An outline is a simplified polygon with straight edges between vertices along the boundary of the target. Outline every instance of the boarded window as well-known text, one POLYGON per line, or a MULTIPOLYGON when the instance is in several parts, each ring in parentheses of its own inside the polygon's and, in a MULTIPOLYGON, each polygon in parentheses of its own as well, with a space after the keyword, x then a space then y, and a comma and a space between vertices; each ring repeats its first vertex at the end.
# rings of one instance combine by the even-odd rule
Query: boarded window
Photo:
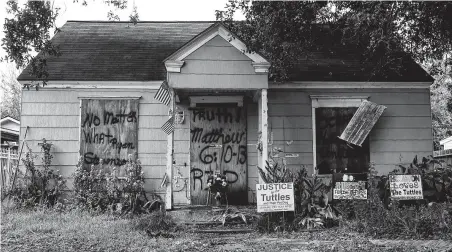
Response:
POLYGON ((138 110, 139 100, 82 100, 81 112, 80 153, 84 158, 84 163, 88 166, 92 164, 97 165, 100 159, 108 166, 115 166, 119 168, 126 163, 129 154, 137 154, 138 138, 137 132, 138 124, 138 110))
POLYGON ((375 124, 382 114, 387 107, 380 105, 367 101, 363 101, 358 109, 351 119, 347 126, 339 138, 349 143, 354 145, 361 146, 369 134, 375 124))
POLYGON ((362 173, 367 171, 370 158, 369 149, 369 142, 367 138, 363 143, 361 147, 352 147, 342 140, 339 137, 349 123, 357 109, 357 107, 321 107, 315 109, 316 139, 316 161, 319 174, 330 174, 334 171, 340 173, 344 173, 347 167, 347 173, 362 173))

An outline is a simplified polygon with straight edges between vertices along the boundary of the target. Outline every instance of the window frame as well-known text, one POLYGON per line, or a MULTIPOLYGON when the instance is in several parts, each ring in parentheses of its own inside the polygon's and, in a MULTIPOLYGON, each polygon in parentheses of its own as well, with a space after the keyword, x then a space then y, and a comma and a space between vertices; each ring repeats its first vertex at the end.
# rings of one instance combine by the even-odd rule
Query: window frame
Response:
POLYGON ((316 136, 316 115, 315 110, 316 108, 327 107, 359 107, 362 101, 369 100, 370 96, 356 95, 358 96, 348 96, 326 95, 310 95, 311 100, 312 136, 313 169, 313 175, 319 175, 317 169, 314 169, 317 167, 316 136))

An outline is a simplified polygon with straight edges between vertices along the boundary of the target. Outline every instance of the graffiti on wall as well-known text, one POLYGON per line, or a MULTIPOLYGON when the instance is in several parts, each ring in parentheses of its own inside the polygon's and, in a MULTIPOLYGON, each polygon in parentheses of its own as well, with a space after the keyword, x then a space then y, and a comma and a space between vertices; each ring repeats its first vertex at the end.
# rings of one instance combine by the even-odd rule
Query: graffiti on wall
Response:
POLYGON ((247 155, 245 111, 241 108, 237 107, 211 107, 207 108, 193 108, 190 129, 190 138, 191 172, 191 187, 192 203, 196 204, 205 199, 205 187, 208 176, 212 175, 216 172, 220 172, 225 175, 230 186, 230 190, 238 192, 246 192, 246 169, 247 155))
POLYGON ((101 158, 106 165, 120 167, 126 163, 129 154, 137 153, 138 135, 137 137, 138 121, 138 100, 82 100, 81 113, 80 153, 84 158, 84 165, 99 164, 101 158))

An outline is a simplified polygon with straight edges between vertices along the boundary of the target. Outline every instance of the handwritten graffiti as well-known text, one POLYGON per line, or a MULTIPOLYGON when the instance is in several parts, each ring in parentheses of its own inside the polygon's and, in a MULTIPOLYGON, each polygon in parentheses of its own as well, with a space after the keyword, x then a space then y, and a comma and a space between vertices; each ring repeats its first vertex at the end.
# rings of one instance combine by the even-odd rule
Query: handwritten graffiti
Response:
POLYGON ((205 120, 209 121, 213 121, 215 120, 219 123, 232 123, 233 121, 239 123, 241 119, 242 115, 242 113, 241 108, 236 108, 236 111, 235 116, 227 109, 229 108, 217 108, 216 110, 212 109, 200 108, 191 108, 189 109, 193 111, 193 122, 205 120))
MULTIPOLYGON (((100 161, 100 158, 95 154, 91 152, 87 152, 89 153, 85 153, 84 156, 85 164, 92 165, 90 164, 98 165, 100 161)), ((103 160, 103 164, 108 165, 112 165, 119 166, 123 165, 127 163, 127 161, 126 159, 114 158, 104 158, 103 160)))
POLYGON ((80 152, 84 157, 85 165, 98 164, 101 157, 106 165, 121 166, 125 164, 129 154, 136 153, 137 146, 138 100, 82 100, 81 113, 81 126, 80 137, 81 141, 80 152))
MULTIPOLYGON (((190 142, 191 162, 196 168, 191 169, 190 179, 191 183, 191 195, 193 204, 205 204, 205 199, 207 199, 207 191, 201 189, 206 187, 208 175, 219 172, 225 175, 230 186, 229 193, 237 193, 246 195, 246 164, 247 160, 246 127, 245 112, 242 108, 232 107, 206 107, 202 108, 192 108, 190 128, 190 142)), ((233 197, 238 199, 239 197, 233 197)))
MULTIPOLYGON (((220 163, 224 163, 228 164, 232 161, 233 157, 236 157, 236 161, 235 164, 245 164, 247 159, 247 150, 246 145, 225 145, 227 146, 222 146, 221 150, 220 163), (237 148, 235 152, 233 149, 233 147, 237 148)), ((214 148, 217 146, 206 145, 199 153, 199 160, 204 164, 211 164, 212 162, 217 163, 218 159, 218 155, 216 151, 210 152, 210 148, 214 148)))
MULTIPOLYGON (((247 132, 241 131, 243 132, 233 132, 223 133, 224 129, 222 128, 217 128, 207 132, 203 135, 204 129, 199 127, 194 127, 194 128, 190 130, 191 136, 192 134, 191 141, 191 142, 196 143, 219 143, 224 144, 233 143, 241 143, 246 133, 247 132)), ((231 129, 228 130, 231 131, 231 129)))
MULTIPOLYGON (((213 174, 213 172, 208 170, 204 171, 198 168, 192 168, 191 171, 194 183, 193 184, 193 190, 196 190, 196 185, 198 180, 199 182, 200 188, 202 191, 203 187, 203 179, 204 177, 206 182, 208 176, 213 174)), ((237 182, 238 180, 238 174, 234 171, 226 170, 222 172, 224 173, 222 174, 226 176, 226 180, 228 184, 233 184, 237 182)))
MULTIPOLYGON (((115 114, 113 112, 105 111, 104 112, 103 121, 103 125, 110 125, 119 123, 132 122, 137 122, 136 111, 131 111, 127 114, 123 113, 119 113, 115 114)), ((91 113, 87 113, 81 127, 85 127, 88 123, 88 127, 97 126, 101 125, 101 120, 97 114, 91 113)))
POLYGON ((114 150, 115 148, 119 154, 122 148, 123 149, 135 149, 135 147, 133 143, 129 142, 121 143, 121 141, 117 139, 117 138, 110 134, 110 128, 109 130, 108 128, 106 133, 100 133, 96 132, 96 128, 92 128, 88 130, 82 129, 83 134, 85 141, 85 143, 94 144, 110 144, 114 150))

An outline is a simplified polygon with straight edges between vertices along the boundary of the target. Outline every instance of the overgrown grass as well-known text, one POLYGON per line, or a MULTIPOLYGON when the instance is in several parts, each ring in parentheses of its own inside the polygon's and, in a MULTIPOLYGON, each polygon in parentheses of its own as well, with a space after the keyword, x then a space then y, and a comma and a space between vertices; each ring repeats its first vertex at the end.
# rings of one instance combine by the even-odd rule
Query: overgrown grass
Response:
POLYGON ((156 213, 133 219, 120 218, 105 214, 93 215, 86 212, 74 211, 60 213, 55 211, 39 209, 35 211, 25 210, 14 210, 2 216, 1 251, 158 251, 287 251, 292 250, 325 251, 435 251, 433 250, 420 250, 406 245, 388 246, 383 248, 371 243, 369 239, 358 233, 345 227, 337 229, 327 229, 321 232, 295 232, 275 233, 271 235, 264 235, 256 233, 228 235, 210 234, 196 234, 189 232, 175 232, 176 236, 171 238, 161 238, 166 236, 150 237, 145 230, 159 231, 174 230, 175 224, 169 216, 156 213))
MULTIPOLYGON (((49 210, 38 210, 36 211, 15 211, 2 215, 1 246, 3 251, 138 251, 143 250, 147 251, 158 250, 165 246, 170 250, 175 249, 170 240, 160 239, 152 239, 144 232, 133 227, 128 219, 121 219, 107 215, 101 215, 93 216, 85 212, 75 211, 64 213, 60 213, 49 210)), ((180 236, 182 242, 189 239, 180 236)))

